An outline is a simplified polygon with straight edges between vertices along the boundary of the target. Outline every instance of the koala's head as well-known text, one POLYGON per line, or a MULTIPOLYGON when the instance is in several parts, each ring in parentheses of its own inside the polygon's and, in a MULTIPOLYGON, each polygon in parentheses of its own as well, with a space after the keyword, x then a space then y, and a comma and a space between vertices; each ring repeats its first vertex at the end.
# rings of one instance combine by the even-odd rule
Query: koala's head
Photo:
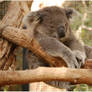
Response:
POLYGON ((24 21, 26 25, 26 26, 30 26, 31 28, 31 24, 34 20, 36 16, 39 16, 40 20, 40 22, 36 29, 41 33, 43 33, 47 35, 48 36, 57 38, 63 40, 66 38, 68 38, 68 35, 70 38, 70 35, 69 35, 71 32, 69 24, 69 19, 71 16, 73 12, 73 10, 71 9, 67 9, 61 8, 54 6, 50 7, 46 7, 42 9, 38 10, 40 11, 31 12, 25 17, 23 18, 27 20, 25 21, 24 21))

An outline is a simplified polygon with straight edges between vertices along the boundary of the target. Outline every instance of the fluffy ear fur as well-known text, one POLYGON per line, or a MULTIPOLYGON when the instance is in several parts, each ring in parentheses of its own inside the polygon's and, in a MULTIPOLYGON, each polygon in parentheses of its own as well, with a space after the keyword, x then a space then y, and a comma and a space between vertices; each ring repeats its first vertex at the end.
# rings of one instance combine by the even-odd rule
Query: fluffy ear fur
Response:
POLYGON ((74 13, 74 9, 70 8, 66 8, 65 11, 66 15, 68 19, 71 18, 73 13, 74 13))

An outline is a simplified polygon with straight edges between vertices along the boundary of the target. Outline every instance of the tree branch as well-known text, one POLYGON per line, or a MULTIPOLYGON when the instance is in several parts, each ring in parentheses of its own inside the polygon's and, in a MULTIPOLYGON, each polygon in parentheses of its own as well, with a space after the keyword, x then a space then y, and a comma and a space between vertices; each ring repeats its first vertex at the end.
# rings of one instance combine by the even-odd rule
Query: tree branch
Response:
POLYGON ((92 31, 92 27, 82 26, 83 29, 90 31, 92 31))
MULTIPOLYGON (((37 56, 41 57, 47 61, 45 62, 47 62, 53 66, 59 67, 63 66, 67 66, 66 65, 64 60, 59 58, 53 57, 49 55, 45 52, 43 50, 37 41, 37 39, 36 41, 34 37, 32 41, 29 39, 31 38, 29 34, 28 33, 30 32, 26 32, 29 30, 20 29, 12 27, 7 26, 6 29, 5 27, 2 33, 2 36, 6 39, 22 47, 24 47, 34 52, 37 56)), ((90 49, 86 46, 85 45, 86 54, 88 54, 89 50, 90 49)), ((87 63, 85 66, 86 68, 87 63)), ((89 59, 91 59, 90 57, 89 59)))
POLYGON ((2 36, 6 39, 18 45, 26 48, 32 51, 38 56, 42 57, 44 59, 50 64, 53 66, 66 66, 66 65, 63 59, 53 57, 44 52, 40 45, 39 44, 35 39, 35 37, 31 42, 30 40, 31 38, 29 34, 28 33, 30 32, 26 32, 29 30, 25 30, 12 27, 5 27, 2 33, 2 36))
POLYGON ((0 85, 4 85, 17 84, 24 84, 32 82, 48 81, 53 80, 68 81, 74 83, 81 83, 92 84, 92 70, 90 69, 77 69, 61 68, 47 68, 41 67, 33 70, 17 71, 0 71, 0 85))

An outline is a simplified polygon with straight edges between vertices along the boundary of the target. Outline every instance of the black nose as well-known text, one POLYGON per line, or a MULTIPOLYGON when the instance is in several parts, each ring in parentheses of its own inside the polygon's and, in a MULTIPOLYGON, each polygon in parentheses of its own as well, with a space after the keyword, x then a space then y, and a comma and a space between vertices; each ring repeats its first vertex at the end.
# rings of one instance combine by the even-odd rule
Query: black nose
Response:
POLYGON ((58 30, 58 34, 59 38, 65 37, 65 29, 63 27, 59 27, 58 30))
POLYGON ((27 29, 27 28, 24 24, 23 29, 27 29))

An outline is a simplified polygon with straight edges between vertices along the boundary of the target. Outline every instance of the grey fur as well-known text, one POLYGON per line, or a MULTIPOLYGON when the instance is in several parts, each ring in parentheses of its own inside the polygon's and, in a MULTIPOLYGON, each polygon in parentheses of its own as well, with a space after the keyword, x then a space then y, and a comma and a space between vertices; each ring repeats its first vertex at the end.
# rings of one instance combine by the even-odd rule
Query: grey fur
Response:
MULTIPOLYGON (((23 21, 24 25, 26 25, 28 29, 30 29, 32 36, 33 36, 38 40, 44 51, 45 51, 50 55, 54 57, 56 57, 63 58, 65 61, 68 67, 73 68, 80 68, 82 64, 84 64, 85 59, 86 57, 84 47, 76 38, 71 30, 69 23, 69 17, 72 12, 69 12, 69 15, 68 13, 68 9, 66 14, 66 9, 53 6, 51 7, 47 7, 42 9, 38 11, 28 13, 24 18, 23 21), (64 27, 63 33, 65 33, 65 36, 60 38, 58 32, 57 32, 59 27, 63 27, 62 26, 64 27)), ((29 63, 29 67, 32 69, 36 68, 40 66, 44 66, 49 67, 50 65, 45 62, 44 61, 44 60, 38 57, 28 50, 26 53, 27 59, 29 63)), ((69 84, 68 82, 64 83, 56 81, 53 82, 55 83, 50 83, 52 82, 48 83, 58 87, 62 88, 62 85, 60 84, 69 84)), ((68 87, 67 85, 66 87, 68 87)))

